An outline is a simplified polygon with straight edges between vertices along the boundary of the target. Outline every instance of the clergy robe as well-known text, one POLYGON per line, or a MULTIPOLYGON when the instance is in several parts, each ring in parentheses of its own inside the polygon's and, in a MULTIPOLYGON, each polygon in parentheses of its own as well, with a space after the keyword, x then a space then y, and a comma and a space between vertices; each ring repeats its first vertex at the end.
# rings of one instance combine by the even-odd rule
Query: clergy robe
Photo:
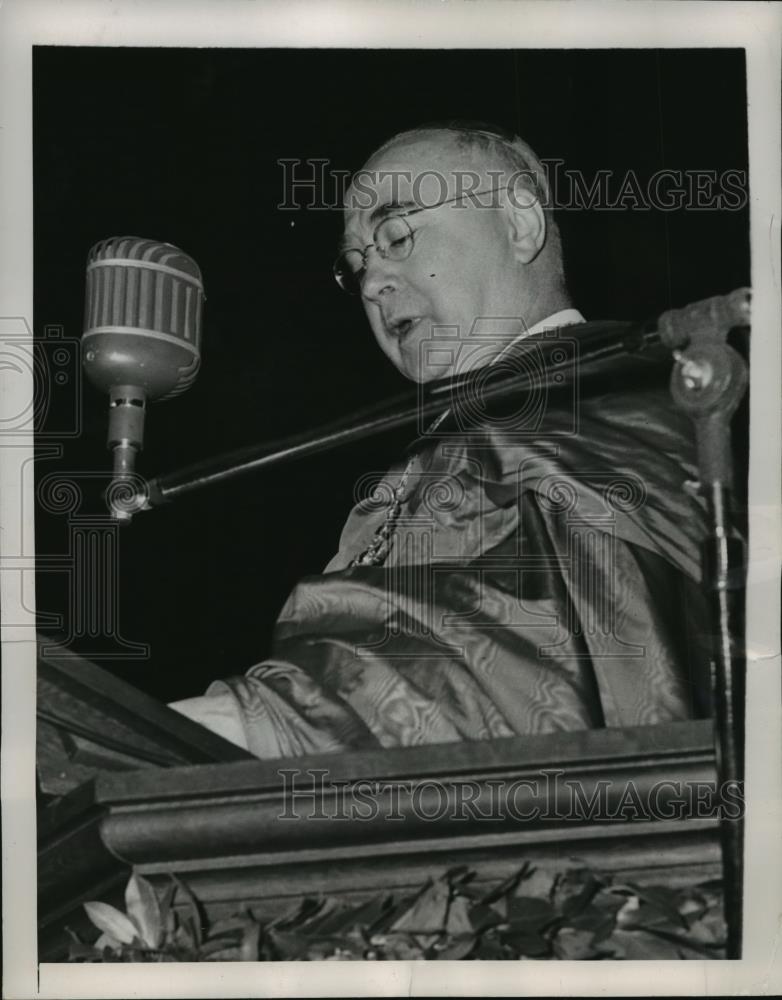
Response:
POLYGON ((387 520, 388 508, 409 458, 405 455, 380 483, 368 484, 344 526, 339 551, 322 573, 300 581, 279 616, 270 656, 243 675, 215 682, 207 692, 240 716, 247 747, 260 758, 493 738, 587 728, 656 724, 704 715, 708 698, 703 637, 704 606, 699 587, 699 544, 705 526, 702 503, 682 486, 695 478, 693 428, 669 398, 667 372, 654 371, 593 387, 589 392, 528 390, 497 405, 455 407, 437 429, 414 444, 404 499, 383 565, 352 565, 387 520))

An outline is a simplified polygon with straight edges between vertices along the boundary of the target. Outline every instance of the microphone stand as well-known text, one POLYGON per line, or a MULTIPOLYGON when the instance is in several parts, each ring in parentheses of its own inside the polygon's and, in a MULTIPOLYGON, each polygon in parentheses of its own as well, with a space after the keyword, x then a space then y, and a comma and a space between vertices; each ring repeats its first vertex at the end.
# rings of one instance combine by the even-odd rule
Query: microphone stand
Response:
POLYGON ((730 426, 732 417, 747 388, 748 376, 745 360, 726 342, 730 328, 748 325, 748 299, 741 307, 746 316, 718 314, 707 301, 661 317, 661 335, 672 349, 677 363, 671 376, 671 393, 676 404, 692 418, 695 427, 700 481, 697 488, 706 501, 709 522, 708 533, 702 544, 703 582, 709 602, 712 653, 711 674, 718 786, 717 799, 721 809, 720 830, 724 883, 724 907, 728 933, 726 953, 728 959, 741 958, 743 913, 743 816, 734 817, 726 807, 725 792, 728 788, 740 793, 743 808, 745 684, 745 652, 743 646, 745 559, 744 544, 731 527, 730 510, 733 488, 730 426))

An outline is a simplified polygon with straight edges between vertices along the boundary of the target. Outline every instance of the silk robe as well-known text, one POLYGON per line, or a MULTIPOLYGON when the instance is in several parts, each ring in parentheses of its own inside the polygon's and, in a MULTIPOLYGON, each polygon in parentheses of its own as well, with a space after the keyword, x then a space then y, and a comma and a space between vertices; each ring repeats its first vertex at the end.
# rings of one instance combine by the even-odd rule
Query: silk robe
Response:
POLYGON ((682 487, 696 476, 693 431, 687 418, 675 410, 664 379, 618 382, 578 399, 578 392, 554 403, 532 392, 466 419, 458 411, 413 447, 406 494, 387 560, 381 566, 351 566, 382 525, 408 455, 379 482, 368 481, 344 528, 338 552, 322 573, 302 580, 292 592, 278 620, 270 656, 243 675, 215 682, 207 694, 229 699, 241 718, 248 748, 261 758, 493 738, 606 726, 651 725, 705 714, 708 686, 698 557, 705 519, 701 503, 682 487))

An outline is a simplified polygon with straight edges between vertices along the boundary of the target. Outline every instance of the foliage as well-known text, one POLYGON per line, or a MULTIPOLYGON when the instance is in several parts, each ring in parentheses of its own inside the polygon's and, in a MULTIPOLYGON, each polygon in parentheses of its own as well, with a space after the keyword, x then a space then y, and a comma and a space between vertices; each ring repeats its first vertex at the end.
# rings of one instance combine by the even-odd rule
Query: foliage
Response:
POLYGON ((454 868, 437 880, 428 880, 415 894, 399 899, 387 894, 357 905, 332 898, 304 898, 293 911, 264 923, 247 909, 228 919, 211 922, 190 889, 175 876, 159 897, 150 882, 134 874, 125 892, 126 913, 99 901, 84 904, 90 920, 102 933, 93 945, 72 936, 70 960, 128 962, 383 959, 699 959, 724 957, 725 932, 720 882, 708 882, 683 890, 615 883, 585 868, 574 868, 555 874, 526 865, 510 879, 490 889, 474 884, 474 873, 464 867, 454 868))

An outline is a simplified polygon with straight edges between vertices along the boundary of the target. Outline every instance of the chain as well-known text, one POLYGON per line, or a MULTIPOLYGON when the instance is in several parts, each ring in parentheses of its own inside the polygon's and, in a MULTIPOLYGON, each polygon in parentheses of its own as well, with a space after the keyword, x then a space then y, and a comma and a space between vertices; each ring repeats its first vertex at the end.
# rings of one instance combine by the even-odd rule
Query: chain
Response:
MULTIPOLYGON (((350 562, 349 567, 373 565, 382 565, 388 556, 392 546, 398 520, 406 497, 407 484, 418 454, 414 454, 409 459, 403 471, 398 484, 393 491, 390 503, 385 515, 383 524, 375 533, 368 547, 350 562)), ((450 412, 449 408, 437 417, 427 429, 425 435, 430 434, 440 426, 450 412)))

